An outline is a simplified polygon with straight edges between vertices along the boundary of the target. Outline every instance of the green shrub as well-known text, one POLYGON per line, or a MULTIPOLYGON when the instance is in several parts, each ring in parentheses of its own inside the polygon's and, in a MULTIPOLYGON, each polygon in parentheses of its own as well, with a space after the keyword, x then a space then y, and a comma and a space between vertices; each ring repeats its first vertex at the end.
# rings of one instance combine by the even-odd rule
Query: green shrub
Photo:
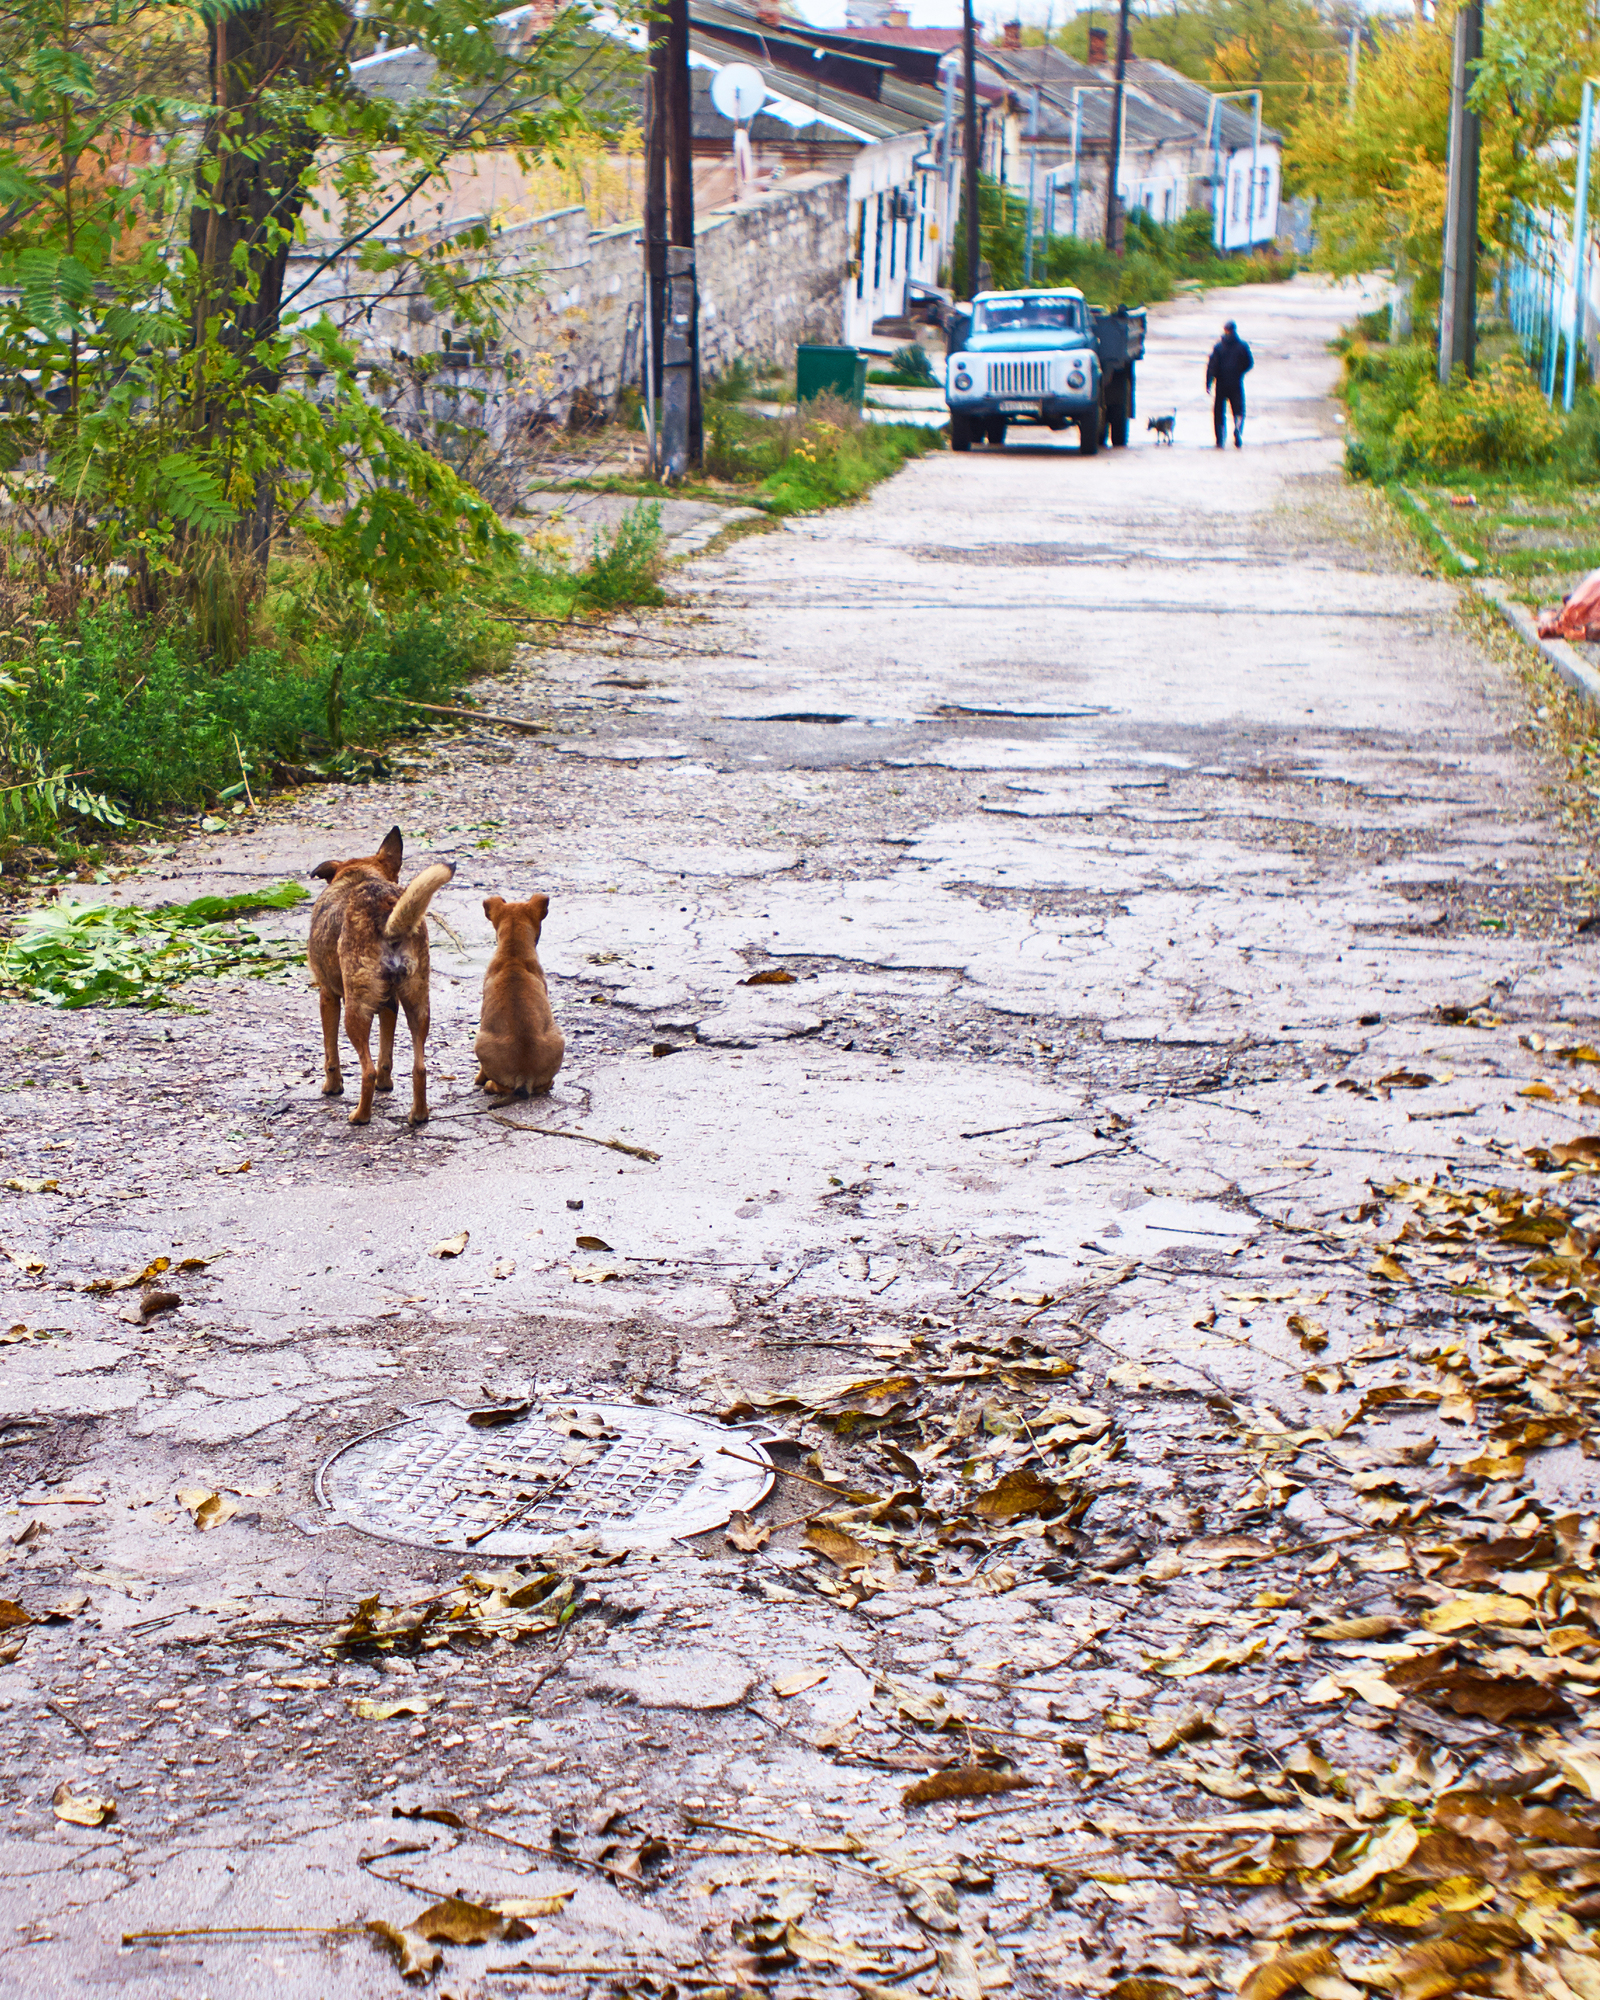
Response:
POLYGON ((704 458, 704 469, 711 478, 734 481, 759 477, 760 470, 745 442, 738 415, 724 403, 708 402, 706 408, 706 428, 704 458))
POLYGON ((591 559, 578 578, 582 600, 588 605, 604 609, 623 605, 656 604, 662 601, 659 579, 664 558, 660 503, 652 501, 633 506, 609 536, 595 538, 591 559))
POLYGON ((721 374, 711 377, 704 385, 703 395, 706 403, 735 402, 749 399, 753 392, 754 380, 752 365, 748 358, 739 356, 721 374))
POLYGON ((1424 384, 1413 406, 1400 415, 1393 428, 1394 445, 1401 464, 1424 466, 1437 471, 1469 468, 1491 471, 1501 468, 1546 465, 1555 455, 1563 426, 1521 360, 1507 357, 1473 380, 1460 369, 1445 389, 1431 381, 1424 384))
POLYGON ((0 675, 0 848, 72 842, 72 831, 209 806, 262 791, 285 776, 364 774, 387 739, 425 725, 407 703, 439 701, 476 676, 505 670, 526 622, 660 600, 661 533, 659 505, 635 506, 576 572, 555 566, 535 552, 503 558, 437 601, 382 607, 368 588, 315 557, 276 562, 232 666, 221 665, 198 618, 141 619, 121 600, 63 618, 13 616, 0 675))
POLYGON ((1586 387, 1576 395, 1573 408, 1564 422, 1556 456, 1563 469, 1577 479, 1592 479, 1600 470, 1600 397, 1593 388, 1586 387))
POLYGON ((896 349, 891 358, 891 373, 908 386, 939 387, 939 378, 928 352, 920 343, 910 342, 896 349))

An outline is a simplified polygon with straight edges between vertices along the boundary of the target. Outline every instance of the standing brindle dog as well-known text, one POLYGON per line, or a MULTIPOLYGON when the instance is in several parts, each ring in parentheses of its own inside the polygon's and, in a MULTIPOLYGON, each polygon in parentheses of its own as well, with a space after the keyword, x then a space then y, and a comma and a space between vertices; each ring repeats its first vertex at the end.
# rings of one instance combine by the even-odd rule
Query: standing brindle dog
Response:
POLYGON ((325 1051, 325 1096, 344 1092, 338 1049, 339 1012, 343 1003, 345 1030, 361 1064, 361 1094, 348 1122, 360 1126, 370 1121, 374 1092, 393 1089, 392 1068, 397 1011, 403 1007, 413 1046, 413 1100, 409 1123, 416 1125, 428 1121, 424 1053, 429 1024, 429 951, 425 914, 435 893, 454 877, 452 865, 438 862, 426 868, 402 891, 397 884, 404 845, 399 827, 393 827, 373 856, 345 861, 326 860, 310 873, 329 884, 314 906, 308 950, 309 967, 319 996, 325 1051), (374 1016, 379 1021, 379 1056, 375 1067, 370 1052, 370 1034, 374 1016))

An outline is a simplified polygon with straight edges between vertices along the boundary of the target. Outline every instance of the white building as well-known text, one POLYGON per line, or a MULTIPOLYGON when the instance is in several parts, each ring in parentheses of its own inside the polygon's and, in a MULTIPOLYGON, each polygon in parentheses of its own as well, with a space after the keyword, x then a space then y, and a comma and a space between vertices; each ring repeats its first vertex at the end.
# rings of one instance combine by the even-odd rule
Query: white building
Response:
POLYGON ((1197 197, 1188 206, 1210 206, 1213 217, 1212 242, 1223 252, 1269 246, 1278 238, 1283 136, 1260 122, 1260 93, 1217 94, 1164 64, 1132 57, 1127 64, 1127 84, 1147 103, 1184 120, 1199 132, 1199 147, 1194 154, 1197 197))
MULTIPOLYGON (((1161 63, 1131 57, 1127 65, 1119 153, 1118 193, 1124 207, 1170 225, 1196 207, 1212 211, 1214 244, 1224 252, 1270 245, 1278 235, 1282 135, 1258 123, 1253 102, 1214 93, 1161 63)), ((984 49, 983 64, 1010 92, 1003 171, 1008 186, 1025 195, 1033 162, 1036 195, 1047 174, 1055 181, 1054 227, 1063 234, 1071 228, 1070 189, 1078 187, 1079 235, 1097 237, 1103 231, 1116 72, 1110 61, 1082 64, 1052 48, 1020 46, 1020 31, 1003 46, 984 49), (1034 135, 1034 100, 1038 99, 1037 131, 1034 135)))

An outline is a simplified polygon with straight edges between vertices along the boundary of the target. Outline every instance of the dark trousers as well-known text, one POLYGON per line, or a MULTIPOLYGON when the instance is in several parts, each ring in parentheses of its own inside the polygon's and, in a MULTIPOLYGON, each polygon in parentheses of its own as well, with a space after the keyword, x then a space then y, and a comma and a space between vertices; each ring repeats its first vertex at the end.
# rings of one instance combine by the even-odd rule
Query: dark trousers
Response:
POLYGON ((1236 430, 1242 430, 1245 413, 1245 403, 1242 382, 1230 385, 1219 382, 1215 386, 1214 411, 1215 439, 1219 446, 1224 443, 1226 431, 1226 413, 1230 408, 1234 417, 1236 430))

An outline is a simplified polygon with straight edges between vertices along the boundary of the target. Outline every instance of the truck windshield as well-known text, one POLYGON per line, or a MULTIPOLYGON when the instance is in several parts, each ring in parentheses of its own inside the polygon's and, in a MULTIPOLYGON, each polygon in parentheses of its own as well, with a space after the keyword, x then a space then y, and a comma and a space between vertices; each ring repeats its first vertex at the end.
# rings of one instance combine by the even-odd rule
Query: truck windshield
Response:
POLYGON ((1082 331, 1082 301, 1063 297, 1022 297, 991 302, 979 306, 976 311, 974 332, 981 334, 1041 331, 1082 331))

